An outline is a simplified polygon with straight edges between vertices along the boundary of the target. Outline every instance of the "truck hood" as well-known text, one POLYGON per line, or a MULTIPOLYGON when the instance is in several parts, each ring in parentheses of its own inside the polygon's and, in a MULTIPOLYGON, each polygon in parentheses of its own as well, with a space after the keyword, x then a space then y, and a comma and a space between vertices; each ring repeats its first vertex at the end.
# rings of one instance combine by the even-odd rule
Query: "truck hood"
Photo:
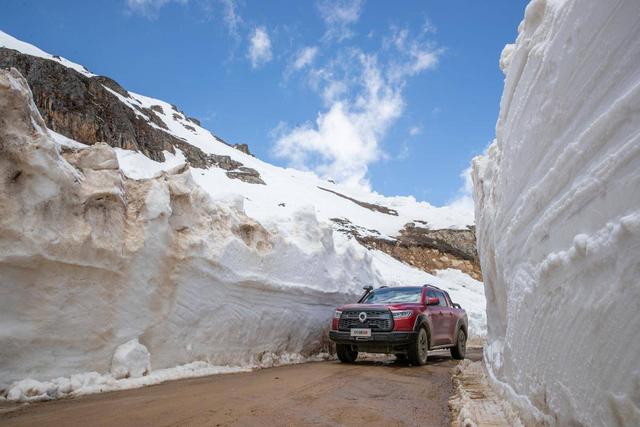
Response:
POLYGON ((340 311, 349 310, 383 310, 387 309, 394 310, 402 310, 417 309, 421 307, 422 305, 418 303, 399 303, 395 304, 349 304, 341 306, 336 309, 340 311))

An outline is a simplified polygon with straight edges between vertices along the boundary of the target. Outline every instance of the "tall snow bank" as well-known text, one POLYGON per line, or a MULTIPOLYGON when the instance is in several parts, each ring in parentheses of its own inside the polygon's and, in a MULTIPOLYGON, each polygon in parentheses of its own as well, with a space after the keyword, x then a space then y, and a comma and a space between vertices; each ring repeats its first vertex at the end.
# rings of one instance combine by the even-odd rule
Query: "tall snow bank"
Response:
MULTIPOLYGON (((333 245, 331 226, 320 224, 310 215, 299 218, 300 237, 279 234, 275 229, 269 231, 245 215, 241 199, 215 203, 193 180, 190 170, 183 165, 151 179, 136 181, 125 178, 119 167, 115 151, 104 143, 62 155, 39 115, 25 80, 15 71, 0 71, 0 240, 0 396, 8 391, 12 383, 27 378, 44 380, 86 372, 108 373, 117 347, 137 337, 148 350, 155 370, 198 361, 237 366, 254 364, 264 354, 311 354, 323 347, 322 336, 334 307, 353 298, 364 284, 379 281, 369 253, 355 244, 333 245), (318 238, 314 245, 305 245, 306 239, 318 238)), ((137 376, 128 365, 123 375, 137 376)))
POLYGON ((640 425, 640 341, 637 334, 640 329, 640 70, 640 4, 637 0, 599 1, 534 1, 528 5, 515 46, 508 45, 500 60, 506 76, 495 140, 485 156, 475 159, 473 168, 479 253, 487 294, 488 338, 485 359, 488 371, 500 388, 535 422, 562 425, 640 425))

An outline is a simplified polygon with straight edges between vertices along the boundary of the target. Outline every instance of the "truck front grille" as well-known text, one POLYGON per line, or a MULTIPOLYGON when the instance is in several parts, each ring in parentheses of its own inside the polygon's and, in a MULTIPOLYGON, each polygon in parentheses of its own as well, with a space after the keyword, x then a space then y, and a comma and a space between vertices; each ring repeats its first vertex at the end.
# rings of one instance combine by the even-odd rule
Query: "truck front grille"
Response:
POLYGON ((386 310, 360 310, 356 311, 344 311, 341 316, 339 324, 339 330, 349 330, 353 328, 369 328, 373 331, 390 331, 393 327, 392 316, 390 311, 386 310), (362 312, 366 313, 368 319, 364 322, 360 321, 359 316, 362 312))

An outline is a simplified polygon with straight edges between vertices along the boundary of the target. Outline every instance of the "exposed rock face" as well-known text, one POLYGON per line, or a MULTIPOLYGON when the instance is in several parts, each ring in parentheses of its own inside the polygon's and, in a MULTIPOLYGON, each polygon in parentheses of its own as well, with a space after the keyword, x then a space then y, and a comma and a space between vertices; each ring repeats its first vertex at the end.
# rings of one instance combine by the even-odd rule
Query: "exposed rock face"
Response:
POLYGON ((199 168, 219 167, 225 170, 228 177, 234 179, 239 179, 246 182, 254 184, 266 184, 260 176, 259 172, 254 169, 245 166, 240 162, 233 159, 229 156, 204 153, 203 151, 189 144, 178 140, 175 144, 185 155, 192 166, 199 168))
MULTIPOLYGON (((105 86, 127 98, 127 92, 114 81, 106 77, 87 77, 54 61, 22 54, 16 51, 0 47, 0 68, 16 68, 27 80, 32 91, 34 99, 47 127, 77 141, 90 145, 103 140, 111 146, 140 151, 153 160, 164 161, 163 149, 172 152, 176 138, 160 130, 156 129, 107 90, 105 86)), ((152 110, 142 112, 162 128, 164 124, 152 110)))
MULTIPOLYGON (((241 169, 242 163, 232 160, 227 156, 218 156, 205 153, 198 148, 166 132, 167 126, 157 114, 162 112, 162 107, 157 104, 148 109, 132 104, 137 111, 122 103, 109 89, 123 97, 129 98, 129 93, 111 78, 100 76, 88 77, 55 61, 23 54, 17 51, 0 47, 0 68, 16 68, 27 80, 32 91, 35 102, 47 127, 74 140, 90 145, 100 142, 104 142, 113 147, 139 151, 155 161, 165 161, 163 151, 175 152, 174 147, 182 150, 191 166, 203 168, 213 166, 225 169, 228 177, 256 184, 265 184, 257 171, 247 168, 241 169)), ((175 108, 174 116, 181 118, 186 116, 175 108)), ((184 119, 199 125, 198 119, 186 118, 184 119)))
POLYGON ((423 247, 430 247, 453 255, 458 258, 471 261, 477 263, 479 262, 478 255, 476 248, 476 242, 475 227, 471 226, 464 230, 449 229, 433 230, 423 227, 416 226, 414 223, 408 223, 401 232, 399 239, 403 244, 407 245, 423 247))
MULTIPOLYGON (((461 270, 477 280, 482 281, 482 275, 478 263, 465 259, 459 257, 454 254, 424 245, 407 244, 400 239, 395 242, 381 239, 366 238, 360 241, 368 247, 374 249, 378 249, 405 263, 430 273, 440 270, 450 268, 461 270)), ((439 231, 450 231, 448 230, 436 230, 439 231)))
POLYGON ((246 144, 234 144, 231 146, 242 152, 248 155, 252 155, 252 154, 249 149, 249 146, 246 144))
POLYGON ((333 218, 334 223, 339 224, 340 230, 354 237, 365 246, 371 249, 378 249, 405 263, 427 272, 432 273, 436 270, 451 268, 459 269, 477 280, 482 281, 482 276, 476 246, 475 227, 470 227, 466 230, 457 230, 449 229, 433 230, 423 227, 418 227, 413 223, 409 223, 401 230, 400 235, 392 239, 382 237, 377 231, 365 229, 355 226, 345 219, 339 218, 333 218))
POLYGON ((387 207, 371 203, 360 201, 335 191, 321 187, 317 187, 321 190, 331 193, 348 200, 358 205, 373 211, 375 211, 389 215, 398 216, 398 212, 396 210, 388 208, 387 207))

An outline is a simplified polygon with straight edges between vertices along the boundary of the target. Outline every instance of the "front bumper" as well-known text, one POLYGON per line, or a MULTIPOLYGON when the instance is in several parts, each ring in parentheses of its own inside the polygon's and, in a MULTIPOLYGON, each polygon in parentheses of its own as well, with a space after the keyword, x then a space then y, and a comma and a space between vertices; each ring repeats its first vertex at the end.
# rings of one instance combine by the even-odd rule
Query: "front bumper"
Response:
POLYGON ((417 333, 413 331, 372 332, 372 336, 367 338, 359 337, 351 337, 349 331, 343 331, 329 330, 329 339, 338 344, 350 345, 354 350, 362 352, 381 353, 399 353, 406 352, 408 346, 416 341, 417 333))

